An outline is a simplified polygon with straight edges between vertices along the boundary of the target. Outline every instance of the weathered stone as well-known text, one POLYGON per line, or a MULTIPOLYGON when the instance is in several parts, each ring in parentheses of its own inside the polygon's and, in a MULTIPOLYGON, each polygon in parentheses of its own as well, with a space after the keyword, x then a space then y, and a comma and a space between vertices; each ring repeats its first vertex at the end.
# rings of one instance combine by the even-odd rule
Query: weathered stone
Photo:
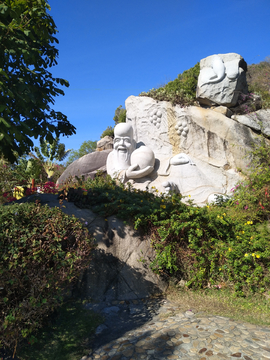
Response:
POLYGON ((89 266, 82 279, 81 286, 81 291, 87 296, 95 300, 122 300, 142 298, 161 291, 165 290, 168 285, 149 269, 149 264, 155 253, 151 247, 150 239, 142 238, 139 232, 126 225, 121 221, 114 217, 109 217, 106 222, 104 218, 98 218, 88 226, 89 231, 93 234, 98 246, 94 253, 89 266), (144 258, 145 262, 139 261, 144 258))
POLYGON ((242 355, 240 352, 238 352, 230 355, 233 357, 240 358, 242 355))
POLYGON ((247 126, 254 130, 262 132, 265 136, 270 136, 270 109, 262 109, 248 114, 242 115, 233 115, 232 118, 238 122, 247 126))
MULTIPOLYGON (((148 174, 148 182, 150 189, 153 185, 161 191, 164 180, 173 178, 183 195, 189 195, 198 203, 207 195, 207 191, 211 192, 231 194, 231 190, 237 181, 242 180, 242 176, 236 169, 245 169, 251 159, 251 152, 253 144, 259 142, 257 135, 248 127, 213 110, 194 106, 183 108, 177 105, 173 106, 169 103, 164 101, 158 102, 148 97, 139 97, 131 96, 126 100, 127 122, 131 122, 134 132, 134 138, 138 146, 143 145, 153 149, 156 159, 155 170, 157 175, 148 174), (171 158, 180 153, 187 154, 196 166, 190 166, 191 162, 178 166, 173 166, 169 164, 171 158), (158 127, 151 121, 152 111, 158 111, 162 116, 158 127), (201 191, 196 193, 198 187, 201 191)), ((143 181, 141 186, 146 186, 143 181)), ((140 185, 137 181, 136 187, 140 185)))
POLYGON ((97 146, 96 151, 101 151, 106 150, 113 149, 113 138, 109 136, 106 136, 104 137, 100 140, 97 142, 97 146))
POLYGON ((246 75, 247 65, 243 58, 239 54, 233 53, 229 53, 227 54, 221 54, 209 56, 200 61, 200 72, 198 80, 196 97, 200 104, 211 106, 215 104, 224 105, 228 107, 231 107, 236 105, 240 93, 247 93, 248 89, 246 79, 246 75))
POLYGON ((105 150, 103 151, 97 151, 87 154, 71 163, 59 178, 57 181, 57 185, 65 183, 68 179, 72 179, 76 176, 80 177, 81 176, 94 178, 97 171, 106 171, 106 163, 108 155, 112 150, 105 150))
POLYGON ((233 114, 233 112, 228 108, 224 106, 217 106, 219 107, 215 107, 211 108, 212 110, 220 113, 226 116, 227 117, 231 118, 233 114))
POLYGON ((95 334, 98 335, 107 330, 108 330, 108 327, 104 324, 99 325, 96 329, 95 334))

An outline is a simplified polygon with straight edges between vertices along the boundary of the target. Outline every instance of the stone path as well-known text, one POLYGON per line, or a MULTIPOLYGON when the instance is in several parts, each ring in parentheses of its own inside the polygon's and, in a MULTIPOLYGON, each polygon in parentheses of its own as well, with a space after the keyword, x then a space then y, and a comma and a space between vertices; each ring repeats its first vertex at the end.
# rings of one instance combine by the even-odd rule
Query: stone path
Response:
POLYGON ((226 359, 265 360, 270 359, 270 327, 264 327, 243 323, 219 316, 206 316, 195 314, 190 309, 183 313, 178 310, 178 306, 164 299, 154 299, 116 302, 96 304, 86 304, 86 308, 101 312, 104 316, 104 323, 97 328, 95 337, 90 341, 89 345, 92 349, 88 356, 84 356, 81 360, 92 360, 97 359, 104 360, 149 359, 178 359, 219 360, 226 359))

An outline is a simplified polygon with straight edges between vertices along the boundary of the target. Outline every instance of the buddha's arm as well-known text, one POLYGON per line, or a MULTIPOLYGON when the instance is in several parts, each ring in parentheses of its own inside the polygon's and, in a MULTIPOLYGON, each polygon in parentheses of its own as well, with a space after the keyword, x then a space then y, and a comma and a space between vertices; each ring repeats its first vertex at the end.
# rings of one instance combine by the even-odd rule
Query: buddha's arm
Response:
POLYGON ((141 178, 146 176, 150 174, 154 169, 154 167, 152 166, 148 166, 143 169, 139 169, 139 166, 136 164, 135 164, 131 166, 126 170, 126 177, 132 179, 141 178), (138 169, 140 170, 135 170, 138 169))

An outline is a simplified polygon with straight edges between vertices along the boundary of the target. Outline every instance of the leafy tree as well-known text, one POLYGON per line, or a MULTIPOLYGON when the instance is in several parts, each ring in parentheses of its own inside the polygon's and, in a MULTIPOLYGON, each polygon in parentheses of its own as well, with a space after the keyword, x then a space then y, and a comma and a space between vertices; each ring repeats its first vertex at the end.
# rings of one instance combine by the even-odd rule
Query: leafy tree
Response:
MULTIPOLYGON (((121 104, 115 111, 115 115, 113 119, 115 123, 115 126, 119 123, 125 122, 126 120, 126 109, 123 108, 121 104)), ((108 126, 103 132, 100 137, 101 138, 102 138, 106 136, 114 137, 114 127, 110 126, 108 126)))
POLYGON ((60 112, 52 110, 50 105, 54 103, 54 96, 64 95, 63 90, 59 89, 57 85, 70 86, 66 80, 59 78, 54 78, 47 69, 57 64, 58 51, 53 44, 59 43, 55 36, 57 29, 52 17, 46 12, 51 9, 45 0, 3 0, 0 5, 0 153, 11 162, 15 162, 18 156, 28 153, 33 147, 32 137, 53 143, 53 139, 61 134, 68 136, 75 133, 75 127, 69 123, 66 116, 60 112))
POLYGON ((114 128, 112 126, 108 126, 103 132, 100 137, 101 138, 106 137, 104 136, 109 136, 114 137, 114 128))
POLYGON ((115 125, 117 125, 119 123, 125 122, 126 120, 126 109, 122 108, 122 105, 120 105, 115 111, 115 115, 113 119, 115 121, 115 125))
POLYGON ((96 150, 97 141, 93 141, 89 140, 88 141, 84 141, 80 147, 79 150, 72 150, 71 149, 66 165, 72 164, 71 163, 83 156, 96 150))
POLYGON ((56 170, 56 165, 53 161, 53 160, 62 161, 64 160, 71 150, 65 150, 65 145, 62 143, 60 143, 58 138, 55 138, 52 144, 45 140, 41 140, 40 143, 40 149, 37 147, 34 148, 36 155, 30 152, 29 154, 33 159, 38 160, 40 164, 43 168, 47 174, 48 179, 51 179, 56 170))

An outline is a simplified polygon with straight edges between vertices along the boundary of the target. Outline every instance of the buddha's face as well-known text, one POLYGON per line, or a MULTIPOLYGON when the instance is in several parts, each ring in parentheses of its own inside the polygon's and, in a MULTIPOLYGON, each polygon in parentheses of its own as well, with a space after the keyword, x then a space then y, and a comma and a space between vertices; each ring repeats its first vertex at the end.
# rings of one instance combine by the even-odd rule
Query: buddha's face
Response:
POLYGON ((129 155, 132 151, 132 139, 126 134, 123 136, 118 135, 116 136, 115 134, 114 143, 114 149, 119 152, 124 153, 129 153, 129 155))
POLYGON ((121 167, 125 166, 126 167, 130 165, 130 156, 133 151, 135 147, 135 143, 133 137, 133 131, 132 126, 126 123, 120 123, 115 127, 114 134, 114 151, 116 152, 118 165, 121 167))

